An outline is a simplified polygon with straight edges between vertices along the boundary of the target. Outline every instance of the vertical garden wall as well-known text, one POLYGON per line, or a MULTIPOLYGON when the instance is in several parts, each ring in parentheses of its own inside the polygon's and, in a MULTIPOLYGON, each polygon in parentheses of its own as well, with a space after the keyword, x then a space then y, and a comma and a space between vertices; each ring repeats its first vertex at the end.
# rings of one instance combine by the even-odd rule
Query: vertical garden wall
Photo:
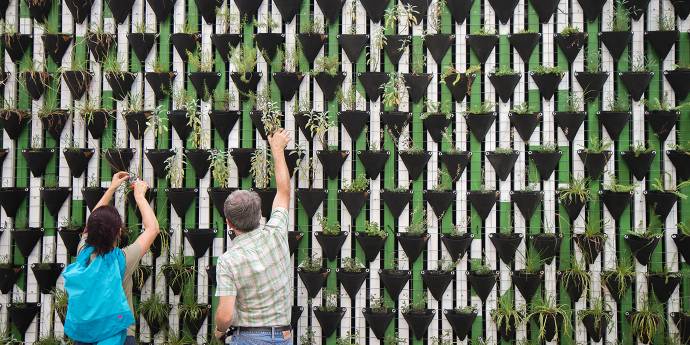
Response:
MULTIPOLYGON (((4 343, 61 338, 65 299, 59 274, 74 258, 82 226, 116 170, 125 170, 151 184, 149 196, 164 230, 134 276, 137 339, 142 343, 194 344, 211 342, 215 307, 215 262, 231 243, 222 215, 222 202, 233 189, 254 189, 260 194, 268 214, 274 193, 266 134, 283 125, 294 138, 286 152, 293 176, 289 237, 292 253, 294 341, 303 344, 485 343, 490 344, 683 343, 690 338, 689 300, 690 213, 685 180, 690 177, 690 107, 684 106, 690 86, 690 3, 686 0, 233 0, 3 0, 0 9, 4 17, 2 85, 3 89, 0 212, 0 320, 4 343)), ((142 227, 127 187, 117 192, 114 202, 129 226, 121 244, 134 240, 142 227)))

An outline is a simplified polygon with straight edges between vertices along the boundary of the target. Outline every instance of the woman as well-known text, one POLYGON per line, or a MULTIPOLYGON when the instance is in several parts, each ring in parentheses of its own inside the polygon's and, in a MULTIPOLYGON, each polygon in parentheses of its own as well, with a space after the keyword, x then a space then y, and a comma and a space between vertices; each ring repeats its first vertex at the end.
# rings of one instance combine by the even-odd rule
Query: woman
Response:
MULTIPOLYGON (((112 197, 120 185, 129 179, 129 174, 125 172, 118 172, 113 176, 111 184, 88 218, 85 230, 79 248, 79 253, 88 248, 91 253, 85 266, 87 266, 100 255, 104 257, 111 253, 120 255, 118 245, 123 225, 122 219, 117 209, 109 205, 112 197)), ((134 315, 132 299, 132 275, 143 255, 147 252, 159 233, 159 224, 151 207, 145 197, 148 186, 144 181, 138 180, 131 183, 137 206, 141 214, 144 229, 135 242, 122 249, 124 256, 124 275, 122 275, 122 287, 131 311, 134 315)), ((133 322, 127 329, 124 345, 134 345, 135 327, 133 322)), ((78 345, 86 345, 89 343, 74 342, 78 345)), ((68 287, 66 275, 66 288, 68 287)), ((82 333, 83 329, 78 331, 82 333)))

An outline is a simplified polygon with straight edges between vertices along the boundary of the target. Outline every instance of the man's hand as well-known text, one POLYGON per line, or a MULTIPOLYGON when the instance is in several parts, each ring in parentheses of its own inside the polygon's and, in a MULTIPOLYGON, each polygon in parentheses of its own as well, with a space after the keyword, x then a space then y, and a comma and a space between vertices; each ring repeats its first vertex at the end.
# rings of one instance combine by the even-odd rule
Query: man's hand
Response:
POLYGON ((224 341, 226 337, 226 334, 227 333, 216 330, 214 334, 216 338, 222 342, 224 341))
POLYGON ((135 199, 141 198, 145 198, 145 194, 148 188, 148 186, 146 182, 142 180, 138 180, 133 183, 131 187, 132 187, 135 199))
POLYGON ((129 175, 127 172, 121 171, 113 175, 110 187, 110 189, 116 189, 124 182, 129 179, 129 175))
POLYGON ((271 149, 274 152, 280 152, 284 150, 289 142, 290 138, 286 130, 281 128, 268 137, 268 141, 271 149))

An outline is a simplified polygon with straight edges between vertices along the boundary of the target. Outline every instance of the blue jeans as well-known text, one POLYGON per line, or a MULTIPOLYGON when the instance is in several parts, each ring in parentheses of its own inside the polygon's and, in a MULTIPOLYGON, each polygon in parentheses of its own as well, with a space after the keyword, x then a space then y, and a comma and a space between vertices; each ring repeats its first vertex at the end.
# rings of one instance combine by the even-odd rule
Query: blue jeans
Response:
POLYGON ((284 336, 283 332, 277 331, 273 333, 269 331, 269 332, 237 332, 230 338, 229 344, 234 345, 292 345, 292 331, 288 331, 287 337, 284 336))
MULTIPOLYGON (((134 337, 135 336, 127 336, 125 341, 124 345, 135 345, 136 343, 134 337)), ((75 341, 74 344, 75 345, 92 345, 89 343, 84 343, 75 341)))

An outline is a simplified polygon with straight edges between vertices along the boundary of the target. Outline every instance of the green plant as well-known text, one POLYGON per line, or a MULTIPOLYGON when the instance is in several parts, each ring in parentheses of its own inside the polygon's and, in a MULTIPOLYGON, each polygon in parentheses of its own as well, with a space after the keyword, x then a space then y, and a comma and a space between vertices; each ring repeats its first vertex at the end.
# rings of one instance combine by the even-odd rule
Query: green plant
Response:
POLYGON ((575 34, 580 33, 580 29, 576 27, 568 25, 560 32, 561 35, 566 36, 572 35, 575 34))
MULTIPOLYGON (((144 278, 152 272, 152 270, 150 266, 139 265, 133 272, 132 275, 133 285, 139 289, 143 288, 145 282, 144 278)), ((163 230, 158 236, 163 236, 164 232, 163 230)), ((167 240, 165 249, 167 247, 167 240)), ((160 246, 163 247, 163 245, 160 246)))
POLYGON ((111 52, 106 55, 102 65, 103 69, 103 72, 112 74, 120 76, 120 77, 127 73, 127 65, 124 60, 118 58, 117 53, 111 52))
POLYGON ((520 104, 515 106, 511 109, 511 113, 519 115, 530 115, 534 113, 535 112, 531 111, 530 107, 528 102, 524 102, 520 104))
MULTIPOLYGON (((426 215, 423 211, 418 213, 421 213, 421 218, 416 221, 414 221, 409 225, 407 229, 407 233, 414 236, 420 236, 426 234, 428 225, 426 215)), ((415 210, 412 215, 412 219, 415 219, 414 214, 419 210, 415 210)))
POLYGON ((643 300, 641 308, 631 313, 629 319, 633 334, 635 336, 643 343, 648 343, 653 338, 657 331, 664 323, 664 317, 656 305, 651 305, 647 300, 643 300))
POLYGON ((407 339, 405 338, 401 338, 398 332, 396 332, 392 335, 387 335, 384 337, 383 344, 386 345, 399 345, 407 343, 407 339))
POLYGON ((609 111, 620 112, 629 112, 630 110, 630 104, 628 98, 624 96, 620 95, 618 97, 614 98, 609 98, 608 101, 608 107, 609 111))
POLYGON ((203 72, 212 72, 214 65, 214 59, 212 54, 202 54, 200 49, 198 47, 197 50, 193 52, 187 51, 188 62, 190 66, 198 71, 203 72))
POLYGON ((323 234, 327 236, 336 236, 341 234, 341 228, 340 224, 336 223, 330 223, 326 217, 320 216, 319 215, 318 221, 322 229, 323 234))
POLYGON ((651 185, 651 189, 654 190, 661 191, 670 192, 674 194, 678 197, 683 200, 687 199, 687 194, 680 192, 681 189, 690 186, 690 180, 683 181, 675 186, 671 187, 665 187, 664 179, 656 177, 651 185))
POLYGON ((211 150, 210 162, 211 160, 210 168, 213 179, 221 188, 227 188, 229 182, 228 180, 230 175, 229 166, 229 154, 227 151, 217 150, 211 150))
POLYGON ((185 167, 186 163, 184 159, 184 154, 181 149, 178 149, 173 156, 170 157, 165 160, 165 165, 166 177, 170 182, 172 188, 182 188, 184 180, 185 172, 185 167))
POLYGON ((589 200, 591 196, 590 191, 588 187, 589 179, 585 178, 578 179, 574 178, 570 182, 568 187, 560 190, 559 195, 559 201, 567 200, 574 203, 577 199, 581 202, 585 202, 589 200))
POLYGON ((487 36, 494 35, 496 34, 494 29, 486 25, 480 28, 480 30, 472 34, 474 35, 487 36))
POLYGON ((603 272, 601 276, 602 280, 607 280, 613 277, 617 278, 618 285, 616 288, 617 291, 611 291, 613 292, 617 292, 618 295, 622 295, 627 288, 627 281, 635 276, 634 266, 626 260, 622 260, 618 264, 614 270, 608 270, 603 272))
POLYGON ((561 68, 557 66, 554 66, 550 67, 542 65, 538 65, 533 71, 534 74, 539 75, 551 74, 558 75, 563 75, 565 72, 561 70, 561 68))
POLYGON ((564 287, 565 286, 573 285, 577 287, 582 291, 589 291, 589 287, 591 283, 591 276, 589 272, 586 267, 585 263, 577 260, 572 260, 572 265, 570 269, 565 270, 561 272, 561 281, 564 287))
POLYGON ((450 272, 454 271, 458 264, 458 261, 454 261, 450 259, 445 258, 438 261, 437 262, 437 271, 446 272, 450 272))
POLYGON ((62 345, 62 341, 53 335, 48 335, 50 336, 43 337, 33 343, 35 345, 62 345))
POLYGON ((569 334, 571 325, 570 324, 570 312, 565 305, 557 304, 554 297, 550 297, 545 299, 540 298, 533 302, 530 308, 530 312, 525 319, 530 320, 537 320, 539 327, 539 338, 544 339, 546 331, 546 327, 549 322, 553 323, 554 328, 559 329, 557 319, 564 320, 563 325, 563 330, 565 334, 569 334))
POLYGON ((493 153, 498 154, 512 154, 515 152, 513 148, 500 147, 496 147, 493 152, 493 153))
POLYGON ((198 319, 202 316, 205 310, 207 310, 208 306, 204 304, 199 304, 192 299, 185 302, 179 305, 178 313, 184 321, 190 322, 198 319))
POLYGON ((477 275, 491 275, 495 273, 496 272, 490 268, 482 259, 472 259, 470 260, 471 266, 471 272, 477 275))
POLYGON ((512 290, 507 290, 499 299, 497 308, 490 312, 491 319, 496 323, 497 327, 504 327, 505 330, 510 331, 512 327, 516 327, 523 322, 524 318, 523 314, 514 307, 513 303, 512 290))
POLYGON ((483 102, 483 103, 471 106, 466 112, 467 112, 467 114, 477 115, 484 114, 490 114, 494 112, 495 108, 495 103, 488 101, 483 102))
POLYGON ((661 13, 658 18, 659 30, 662 31, 672 31, 676 29, 675 21, 675 17, 673 13, 661 13))
POLYGON ((328 149, 328 140, 327 136, 329 129, 333 128, 336 125, 329 119, 329 115, 327 111, 321 112, 312 111, 307 114, 308 120, 306 124, 306 128, 311 132, 312 136, 318 139, 324 149, 328 149))
POLYGON ((587 317, 591 317, 594 321, 594 325, 595 329, 600 329, 602 321, 603 319, 605 324, 610 324, 612 317, 609 305, 601 298, 596 298, 590 302, 590 306, 589 309, 578 311, 577 315, 579 320, 581 321, 587 317))
POLYGON ((252 155, 250 161, 250 172, 257 188, 264 189, 268 187, 273 175, 273 162, 269 151, 265 147, 256 149, 252 155))
POLYGON ((471 305, 467 305, 469 306, 457 307, 453 310, 457 313, 461 313, 465 314, 470 313, 476 313, 478 309, 476 308, 478 307, 471 305))
POLYGON ((632 147, 632 151, 635 157, 639 157, 640 155, 650 153, 653 151, 651 148, 647 147, 645 142, 639 142, 632 147))
POLYGON ((395 30, 399 23, 402 30, 408 29, 417 24, 417 20, 416 16, 418 13, 411 4, 405 5, 400 3, 395 6, 390 7, 385 11, 383 20, 385 29, 395 30))
POLYGON ((312 329, 311 328, 307 328, 306 332, 300 337, 300 345, 316 345, 315 335, 312 329))
POLYGON ((149 298, 140 302, 138 306, 138 310, 141 315, 149 322, 157 323, 162 326, 167 326, 168 322, 167 322, 169 315, 171 309, 169 304, 165 303, 162 297, 158 294, 152 294, 149 298))
POLYGON ((303 259, 299 266, 303 271, 310 272, 320 272, 322 269, 322 259, 319 257, 316 256, 312 257, 307 257, 303 259))
POLYGON ((329 56, 322 55, 318 57, 315 61, 314 72, 317 73, 325 73, 331 76, 337 76, 340 63, 337 55, 329 56))
POLYGON ((147 133, 152 133, 154 138, 163 137, 168 131, 169 127, 167 124, 167 119, 160 116, 160 113, 165 111, 162 106, 158 106, 154 114, 148 118, 145 131, 147 133))
POLYGON ((530 147, 530 150, 534 152, 554 152, 558 151, 558 147, 556 144, 552 143, 544 143, 540 145, 535 147, 530 147))
POLYGON ((334 312, 338 310, 338 304, 339 296, 337 292, 331 291, 324 291, 322 294, 324 300, 321 305, 317 307, 318 310, 324 312, 334 312))
POLYGON ((626 6, 625 7, 626 0, 617 0, 615 3, 615 8, 611 15, 611 19, 609 25, 609 30, 614 31, 621 32, 630 31, 630 12, 626 6))
POLYGON ((543 260, 538 250, 534 247, 530 247, 527 252, 524 258, 525 260, 525 266, 524 271, 528 273, 535 274, 540 272, 546 260, 543 260))
POLYGON ((428 296, 424 295, 402 306, 401 310, 403 314, 412 313, 422 313, 426 312, 427 308, 427 297, 428 296))
POLYGON ((375 297, 370 299, 370 303, 369 306, 373 314, 374 313, 386 313, 390 310, 390 306, 387 301, 383 298, 379 297, 375 297))
POLYGON ((365 268, 363 264, 357 258, 353 257, 345 257, 347 258, 342 258, 342 266, 344 271, 347 272, 362 272, 365 268))
POLYGON ((580 112, 582 107, 583 101, 583 99, 579 96, 574 93, 571 93, 568 97, 566 107, 567 105, 567 111, 573 113, 580 112))
POLYGON ((353 180, 343 186, 343 191, 348 192, 367 192, 369 189, 369 178, 368 180, 364 174, 359 175, 353 180))
POLYGON ((169 334, 167 342, 164 344, 169 345, 193 345, 197 344, 196 339, 194 339, 188 334, 183 334, 181 337, 177 334, 173 333, 174 334, 169 334))
POLYGON ((601 71, 601 62, 597 59, 589 59, 591 60, 587 60, 587 63, 585 67, 585 71, 588 73, 600 73, 601 71))
POLYGON ((636 56, 633 60, 631 66, 631 71, 636 72, 648 72, 652 71, 656 64, 654 61, 648 61, 646 57, 643 55, 639 55, 641 56, 636 56))
POLYGON ((517 72, 508 66, 500 66, 499 68, 494 71, 493 75, 496 76, 506 76, 513 75, 517 74, 517 72))
POLYGON ((382 86, 383 90, 382 102, 386 108, 393 109, 397 108, 402 102, 402 98, 400 90, 404 90, 405 84, 402 74, 396 73, 390 73, 388 81, 382 86))
POLYGON ((257 52, 255 48, 251 47, 245 47, 240 44, 235 48, 231 51, 231 55, 230 59, 231 63, 236 67, 236 71, 239 75, 241 80, 245 83, 249 81, 249 76, 246 74, 253 72, 257 65, 257 52))
POLYGON ((373 236, 382 238, 386 238, 388 236, 387 235, 386 231, 381 228, 378 223, 374 222, 366 221, 365 223, 364 232, 369 236, 373 236))
POLYGON ((635 184, 626 184, 618 183, 615 175, 610 175, 610 182, 606 185, 604 189, 607 190, 614 192, 631 192, 635 190, 636 186, 635 184))
POLYGON ((612 144, 610 141, 605 140, 601 140, 597 137, 593 137, 589 142, 589 147, 585 148, 585 152, 592 154, 597 154, 602 153, 610 148, 612 144))
POLYGON ((62 289, 56 288, 51 293, 53 297, 54 301, 53 300, 52 310, 55 312, 64 320, 67 311, 67 307, 68 297, 66 291, 62 289))
POLYGON ((336 339, 336 345, 359 345, 357 341, 357 338, 359 338, 359 333, 356 331, 353 333, 349 331, 346 334, 336 339))

